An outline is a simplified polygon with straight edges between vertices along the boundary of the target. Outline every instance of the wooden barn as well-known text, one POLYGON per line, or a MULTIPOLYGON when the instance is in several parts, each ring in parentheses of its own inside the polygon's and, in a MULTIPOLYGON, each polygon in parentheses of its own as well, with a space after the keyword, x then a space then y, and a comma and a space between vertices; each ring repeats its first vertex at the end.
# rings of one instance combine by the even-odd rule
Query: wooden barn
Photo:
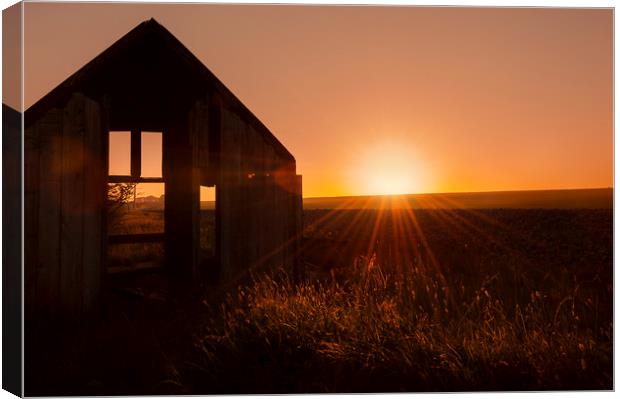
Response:
POLYGON ((25 310, 26 318, 49 319, 79 318, 100 310, 108 276, 108 247, 116 245, 145 242, 163 242, 164 268, 169 279, 190 284, 198 279, 204 266, 200 250, 200 187, 215 187, 215 264, 222 282, 229 281, 253 268, 281 267, 297 274, 298 239, 301 227, 301 176, 297 175, 295 158, 278 140, 190 51, 159 23, 152 19, 139 25, 71 76, 25 112, 25 310), (106 203, 109 184, 157 182, 164 184, 164 233, 113 235, 108 232, 106 203), (162 176, 144 176, 141 172, 141 139, 150 131, 162 136, 162 176), (116 132, 127 132, 130 136, 130 171, 125 175, 109 175, 110 136, 116 132))

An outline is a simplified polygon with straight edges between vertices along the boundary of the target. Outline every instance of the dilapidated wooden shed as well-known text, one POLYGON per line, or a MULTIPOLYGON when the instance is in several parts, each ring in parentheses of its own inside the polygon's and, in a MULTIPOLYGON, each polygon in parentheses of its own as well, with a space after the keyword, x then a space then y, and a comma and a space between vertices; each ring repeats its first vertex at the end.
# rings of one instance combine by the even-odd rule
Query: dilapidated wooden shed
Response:
POLYGON ((196 279, 200 268, 199 190, 201 186, 215 187, 216 265, 223 282, 255 267, 283 267, 295 274, 301 218, 301 176, 297 175, 295 158, 253 114, 185 47, 163 26, 152 19, 139 25, 33 105, 25 114, 25 299, 27 319, 79 317, 100 308, 107 278, 107 247, 118 243, 163 241, 165 266, 171 279, 190 282, 196 279), (106 198, 108 184, 120 182, 159 182, 165 185, 164 233, 110 237, 106 225, 106 198), (125 175, 110 175, 108 171, 110 133, 120 131, 131 132, 131 171, 125 175), (162 136, 162 172, 160 177, 143 176, 141 172, 141 138, 143 132, 160 132, 162 136))

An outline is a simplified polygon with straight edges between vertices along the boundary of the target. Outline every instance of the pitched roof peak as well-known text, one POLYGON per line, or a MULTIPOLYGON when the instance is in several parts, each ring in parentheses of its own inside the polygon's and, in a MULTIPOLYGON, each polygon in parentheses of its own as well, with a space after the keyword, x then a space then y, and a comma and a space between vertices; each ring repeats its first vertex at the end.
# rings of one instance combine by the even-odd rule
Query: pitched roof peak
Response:
POLYGON ((145 24, 155 24, 161 26, 163 26, 153 17, 152 17, 149 19, 144 21, 145 24))
MULTIPOLYGON (((154 19, 151 18, 142 22, 69 77, 28 109, 25 113, 25 122, 27 127, 52 107, 61 105, 75 92, 80 92, 88 96, 99 97, 114 84, 118 84, 119 78, 113 74, 124 70, 118 66, 123 62, 127 66, 132 66, 139 54, 144 55, 155 51, 159 52, 152 58, 158 62, 169 59, 170 63, 160 71, 162 75, 167 73, 170 79, 194 79, 192 83, 185 82, 184 85, 206 94, 209 89, 220 94, 231 109, 243 117, 265 135, 267 139, 287 158, 294 159, 292 155, 273 135, 269 130, 219 79, 166 28, 154 19), (146 47, 146 53, 139 52, 146 47)), ((151 87, 162 83, 162 79, 151 82, 151 87)), ((186 96, 183 100, 191 101, 186 96)))

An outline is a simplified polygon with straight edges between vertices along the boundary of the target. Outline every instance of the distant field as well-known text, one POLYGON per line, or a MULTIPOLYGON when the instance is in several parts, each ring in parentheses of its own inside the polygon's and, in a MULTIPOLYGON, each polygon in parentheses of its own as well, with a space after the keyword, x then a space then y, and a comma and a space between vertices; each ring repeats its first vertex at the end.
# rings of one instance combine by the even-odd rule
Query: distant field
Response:
POLYGON ((557 209, 609 209, 613 207, 613 188, 608 188, 596 189, 553 190, 509 191, 462 193, 416 194, 391 196, 324 197, 320 198, 304 198, 303 203, 304 209, 378 209, 383 208, 440 209, 490 209, 494 208, 557 209))

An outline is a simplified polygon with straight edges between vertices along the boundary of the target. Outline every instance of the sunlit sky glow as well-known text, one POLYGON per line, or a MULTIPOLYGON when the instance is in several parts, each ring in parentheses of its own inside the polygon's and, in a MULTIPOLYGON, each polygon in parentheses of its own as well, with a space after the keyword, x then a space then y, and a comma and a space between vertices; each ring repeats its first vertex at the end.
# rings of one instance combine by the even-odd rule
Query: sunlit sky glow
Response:
POLYGON ((608 187, 613 186, 612 79, 612 11, 603 9, 522 9, 462 8, 185 5, 25 3, 25 104, 26 108, 142 21, 154 17, 176 36, 262 120, 297 159, 298 172, 304 175, 304 197, 431 192, 608 187))

